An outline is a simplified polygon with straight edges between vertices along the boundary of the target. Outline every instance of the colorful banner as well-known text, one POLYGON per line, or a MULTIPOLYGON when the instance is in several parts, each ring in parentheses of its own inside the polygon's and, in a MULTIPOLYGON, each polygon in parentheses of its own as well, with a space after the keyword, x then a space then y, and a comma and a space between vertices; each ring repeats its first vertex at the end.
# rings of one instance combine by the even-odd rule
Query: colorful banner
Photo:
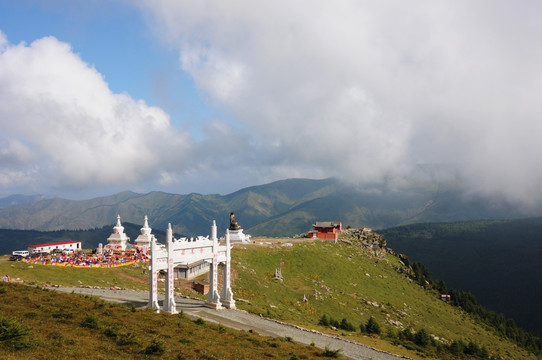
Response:
MULTIPOLYGON (((40 260, 26 259, 25 258, 25 262, 31 264, 37 264, 57 266, 64 267, 87 268, 106 268, 126 266, 134 264, 138 261, 133 260, 125 262, 117 263, 93 264, 81 264, 63 263, 59 263, 40 260)), ((141 262, 145 262, 148 260, 138 260, 141 262)))

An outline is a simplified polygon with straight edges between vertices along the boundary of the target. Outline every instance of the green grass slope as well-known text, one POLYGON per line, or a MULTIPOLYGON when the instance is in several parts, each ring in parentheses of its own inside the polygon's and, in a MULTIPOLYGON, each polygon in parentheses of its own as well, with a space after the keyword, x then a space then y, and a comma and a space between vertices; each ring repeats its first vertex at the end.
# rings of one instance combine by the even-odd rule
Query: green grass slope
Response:
POLYGON ((137 263, 130 266, 125 266, 113 268, 84 268, 62 267, 21 262, 7 262, 4 256, 4 261, 0 261, 0 271, 2 275, 7 274, 16 281, 19 279, 28 285, 44 286, 47 285, 72 287, 83 286, 87 286, 107 288, 116 287, 141 290, 148 290, 148 263, 137 263))
MULTIPOLYGON (((233 289, 238 307, 252 313, 328 333, 335 334, 387 351, 418 359, 488 359, 492 357, 506 359, 537 359, 533 355, 497 335, 496 331, 462 310, 441 301, 438 292, 413 282, 411 268, 404 265, 397 257, 387 253, 379 256, 353 242, 352 244, 314 241, 297 243, 291 246, 270 242, 263 245, 236 245, 232 251, 233 289), (337 321, 334 328, 319 324, 324 316, 337 321), (381 328, 379 335, 366 328, 371 319, 381 328), (283 282, 272 279, 276 268, 282 269, 283 282)), ((43 349, 42 338, 61 339, 56 344, 64 347, 58 358, 71 355, 76 348, 87 348, 97 352, 111 351, 112 356, 105 358, 139 357, 155 337, 165 344, 170 359, 177 354, 179 338, 172 344, 169 339, 174 336, 168 331, 157 330, 149 337, 135 325, 160 322, 163 329, 179 320, 176 316, 165 315, 157 320, 149 314, 142 318, 134 316, 134 325, 123 323, 123 318, 109 317, 108 305, 92 306, 96 299, 80 306, 76 316, 73 310, 69 310, 68 321, 76 329, 60 327, 55 321, 64 321, 60 305, 47 305, 76 301, 70 298, 53 299, 57 294, 46 295, 46 300, 31 300, 35 295, 24 294, 23 288, 12 288, 10 283, 0 287, 0 314, 9 314, 8 322, 22 324, 27 328, 43 329, 38 326, 50 326, 45 330, 36 330, 40 336, 26 336, 30 346, 17 350, 9 346, 0 355, 9 358, 33 358, 38 348, 43 349), (86 315, 98 317, 99 327, 90 334, 88 329, 79 329, 86 315), (139 340, 132 348, 116 342, 138 329, 134 336, 139 340), (78 331, 93 338, 86 343, 79 337, 72 343, 68 335, 72 331, 78 331), (22 299, 2 292, 2 288, 22 294, 22 299), (108 339, 111 330, 117 334, 108 339)), ((110 269, 89 269, 67 268, 0 261, 0 272, 9 274, 13 279, 20 278, 28 284, 40 285, 45 283, 66 286, 85 285, 144 289, 148 287, 144 264, 110 269)), ((262 353, 243 352, 236 347, 233 351, 235 358, 261 358, 262 353)), ((281 340, 247 340, 263 346, 266 353, 267 347, 282 346, 281 340)), ((217 350, 212 345, 194 341, 193 349, 217 350)), ((309 348, 300 352, 310 358, 319 355, 309 348)), ((276 358, 292 358, 290 354, 282 353, 276 358)), ((197 354, 182 355, 186 358, 197 358, 197 354)), ((213 352, 215 358, 229 358, 213 352)))
POLYGON ((368 250, 359 246, 324 242, 309 242, 286 247, 277 244, 261 246, 257 245, 235 247, 232 257, 236 275, 234 291, 236 296, 247 301, 238 302, 239 307, 252 313, 297 324, 304 327, 338 334, 392 352, 418 358, 460 358, 466 354, 454 356, 453 344, 468 344, 488 351, 485 355, 511 359, 537 358, 497 335, 488 327, 458 308, 441 301, 436 291, 425 289, 412 281, 408 275, 409 269, 402 264, 397 257, 387 254, 383 257, 376 257, 368 250), (323 315, 339 321, 344 319, 355 327, 357 331, 335 330, 318 324, 323 315), (382 329, 380 336, 361 334, 359 326, 368 322, 372 317, 382 329), (421 345, 409 339, 409 334, 415 335, 419 333, 433 339, 421 345), (282 268, 283 282, 273 280, 276 268, 282 268))
POLYGON ((58 293, 22 285, 0 283, 0 358, 8 360, 33 359, 248 359, 276 358, 281 359, 298 359, 319 358, 325 352, 314 347, 300 345, 283 338, 265 338, 252 333, 228 329, 218 324, 210 324, 200 319, 193 321, 182 315, 157 314, 150 310, 137 310, 124 305, 109 303, 94 297, 58 293))

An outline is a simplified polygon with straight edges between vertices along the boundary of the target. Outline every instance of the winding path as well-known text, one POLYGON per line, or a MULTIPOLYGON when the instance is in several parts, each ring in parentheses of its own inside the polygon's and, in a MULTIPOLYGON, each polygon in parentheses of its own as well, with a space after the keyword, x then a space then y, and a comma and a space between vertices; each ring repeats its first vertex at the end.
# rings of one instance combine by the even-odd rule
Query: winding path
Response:
MULTIPOLYGON (((388 360, 407 359, 404 357, 391 354, 369 347, 353 341, 300 328, 296 326, 282 323, 276 321, 258 317, 241 310, 215 310, 205 307, 202 300, 175 297, 178 312, 183 309, 184 314, 192 318, 202 318, 210 322, 218 323, 237 330, 253 330, 262 336, 283 337, 290 337, 296 341, 307 345, 312 343, 319 348, 342 349, 342 354, 348 358, 364 360, 388 360)), ((132 304, 139 307, 147 306, 148 300, 148 292, 136 290, 117 290, 71 287, 51 287, 50 290, 96 296, 108 301, 132 304)))

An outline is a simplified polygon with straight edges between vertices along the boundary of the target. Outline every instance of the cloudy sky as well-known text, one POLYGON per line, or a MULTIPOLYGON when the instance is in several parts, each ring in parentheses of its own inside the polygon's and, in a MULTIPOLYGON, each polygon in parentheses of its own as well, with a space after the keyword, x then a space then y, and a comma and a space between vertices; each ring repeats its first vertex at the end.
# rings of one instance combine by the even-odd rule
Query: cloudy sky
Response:
POLYGON ((217 193, 226 193, 248 186, 291 177, 321 178, 334 176, 362 183, 406 183, 420 168, 445 169, 472 192, 503 195, 512 200, 542 200, 542 3, 532 0, 508 1, 245 1, 120 0, 64 1, 0 0, 0 195, 42 193, 74 198, 111 194, 120 190, 217 193))

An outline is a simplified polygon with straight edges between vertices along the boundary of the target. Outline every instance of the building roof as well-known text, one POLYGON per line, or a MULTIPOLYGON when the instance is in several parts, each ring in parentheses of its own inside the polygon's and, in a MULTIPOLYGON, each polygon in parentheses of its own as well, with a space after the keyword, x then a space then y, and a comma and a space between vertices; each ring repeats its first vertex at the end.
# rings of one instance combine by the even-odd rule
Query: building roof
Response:
POLYGON ((66 241, 64 242, 59 242, 42 244, 34 245, 29 245, 26 247, 32 248, 49 246, 53 246, 60 245, 69 244, 82 243, 82 241, 66 241))
POLYGON ((324 221, 319 221, 312 225, 315 227, 326 228, 328 228, 339 227, 341 223, 340 222, 324 221))

